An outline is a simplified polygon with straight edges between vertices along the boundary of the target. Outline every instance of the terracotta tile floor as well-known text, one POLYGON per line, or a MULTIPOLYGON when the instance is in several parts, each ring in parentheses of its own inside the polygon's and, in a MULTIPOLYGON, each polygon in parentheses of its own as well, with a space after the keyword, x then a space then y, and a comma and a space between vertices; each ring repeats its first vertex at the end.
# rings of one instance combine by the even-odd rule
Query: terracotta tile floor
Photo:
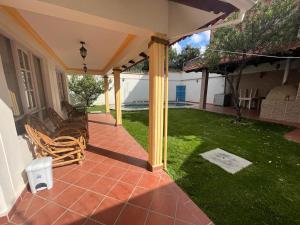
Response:
POLYGON ((296 129, 286 134, 285 137, 287 139, 295 142, 300 143, 300 128, 296 129))
POLYGON ((43 190, 34 195, 27 191, 10 220, 12 224, 44 225, 53 224, 57 225, 76 224, 95 225, 99 224, 106 225, 204 225, 213 224, 210 220, 171 179, 164 171, 153 173, 146 170, 147 154, 143 148, 131 137, 123 127, 114 127, 114 120, 111 115, 101 114, 89 115, 89 127, 90 137, 89 144, 86 154, 86 159, 82 165, 74 165, 53 169, 54 187, 50 190, 43 190))

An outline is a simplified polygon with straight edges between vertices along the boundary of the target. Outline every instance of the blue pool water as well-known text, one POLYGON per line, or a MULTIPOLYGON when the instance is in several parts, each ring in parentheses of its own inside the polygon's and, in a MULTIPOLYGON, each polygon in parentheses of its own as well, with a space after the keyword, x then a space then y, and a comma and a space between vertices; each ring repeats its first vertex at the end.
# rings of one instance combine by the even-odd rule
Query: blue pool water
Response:
MULTIPOLYGON (((148 103, 126 103, 128 104, 123 104, 122 107, 123 110, 141 110, 150 108, 148 103)), ((191 107, 192 105, 191 103, 179 102, 171 102, 168 104, 169 108, 180 108, 191 107)))

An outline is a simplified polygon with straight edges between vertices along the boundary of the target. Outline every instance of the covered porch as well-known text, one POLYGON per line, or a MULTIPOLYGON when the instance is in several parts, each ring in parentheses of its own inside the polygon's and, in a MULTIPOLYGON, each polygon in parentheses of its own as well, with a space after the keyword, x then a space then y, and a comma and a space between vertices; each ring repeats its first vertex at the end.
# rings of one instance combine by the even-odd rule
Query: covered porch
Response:
POLYGON ((116 127, 114 118, 108 114, 89 115, 89 129, 91 136, 86 152, 86 159, 82 165, 73 165, 54 169, 54 185, 53 189, 39 192, 35 195, 28 191, 23 192, 19 201, 10 216, 11 224, 66 224, 102 224, 111 225, 115 224, 122 225, 128 224, 163 225, 213 225, 211 221, 176 184, 165 171, 152 173, 147 170, 147 153, 124 128, 120 126, 116 127))

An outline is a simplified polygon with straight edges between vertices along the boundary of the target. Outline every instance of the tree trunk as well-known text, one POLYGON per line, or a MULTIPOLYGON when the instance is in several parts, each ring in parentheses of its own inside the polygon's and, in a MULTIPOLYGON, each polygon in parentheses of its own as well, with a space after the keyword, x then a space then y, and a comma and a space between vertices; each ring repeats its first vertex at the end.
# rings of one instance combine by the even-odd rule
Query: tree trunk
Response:
POLYGON ((242 73, 246 65, 243 63, 240 67, 239 72, 237 76, 236 82, 234 86, 233 80, 230 79, 228 74, 225 75, 225 78, 228 83, 229 83, 234 105, 234 109, 236 110, 236 122, 241 122, 242 118, 241 109, 241 107, 239 103, 239 87, 241 79, 242 73))

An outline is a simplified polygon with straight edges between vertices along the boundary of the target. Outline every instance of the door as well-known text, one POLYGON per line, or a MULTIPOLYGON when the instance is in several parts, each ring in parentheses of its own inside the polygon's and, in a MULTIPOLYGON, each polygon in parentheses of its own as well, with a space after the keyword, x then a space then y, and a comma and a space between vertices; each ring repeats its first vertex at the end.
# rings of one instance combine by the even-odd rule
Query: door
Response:
POLYGON ((184 85, 177 85, 176 88, 176 101, 179 102, 185 102, 186 92, 186 86, 184 85))

